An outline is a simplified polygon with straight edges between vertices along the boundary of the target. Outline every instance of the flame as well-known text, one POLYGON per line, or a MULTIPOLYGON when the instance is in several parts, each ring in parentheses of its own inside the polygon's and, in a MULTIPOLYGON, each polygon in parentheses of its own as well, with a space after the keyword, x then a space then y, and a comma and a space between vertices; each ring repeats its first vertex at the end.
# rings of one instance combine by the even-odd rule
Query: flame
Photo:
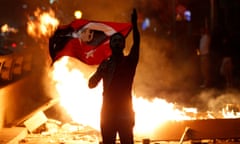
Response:
POLYGON ((99 87, 93 90, 88 89, 86 76, 80 71, 76 68, 71 68, 67 67, 68 61, 69 63, 69 59, 68 57, 64 57, 59 61, 58 61, 54 64, 53 79, 57 82, 56 87, 60 97, 60 101, 61 105, 65 108, 74 121, 75 121, 82 124, 89 125, 97 129, 99 129, 98 123, 100 120, 100 114, 101 100, 102 102, 101 95, 101 87, 99 87))
MULTIPOLYGON (((101 106, 102 100, 102 86, 101 82, 95 89, 89 89, 87 84, 89 76, 95 69, 80 62, 78 64, 85 68, 77 69, 76 64, 72 64, 72 59, 68 57, 64 57, 58 61, 54 65, 53 74, 52 76, 54 81, 56 81, 56 88, 59 95, 61 104, 66 110, 75 122, 91 126, 99 131, 100 113, 101 106)), ((163 122, 169 120, 181 120, 192 119, 192 117, 186 115, 186 111, 177 109, 175 104, 169 103, 162 99, 156 98, 152 100, 148 100, 138 96, 133 96, 133 104, 135 112, 135 118, 136 120, 134 132, 140 135, 152 133, 156 127, 160 125, 163 122)), ((195 113, 198 111, 194 108, 193 113, 195 113)))
MULTIPOLYGON (((67 57, 63 57, 56 62, 55 61, 51 77, 56 83, 55 87, 57 91, 58 95, 60 99, 60 103, 66 110, 73 120, 78 123, 90 126, 100 131, 99 122, 100 124, 100 112, 102 101, 102 84, 100 83, 97 87, 93 89, 89 89, 87 84, 89 75, 97 69, 91 66, 86 65, 75 59, 67 57)), ((134 130, 136 135, 149 135, 153 133, 156 128, 166 121, 173 120, 184 120, 197 119, 197 113, 198 113, 196 108, 185 108, 177 107, 176 104, 170 103, 162 99, 156 98, 150 100, 146 99, 142 96, 133 95, 133 104, 135 112, 135 119, 136 121, 134 130)), ((29 21, 27 30, 29 34, 33 37, 38 38, 45 38, 50 36, 59 24, 59 21, 55 17, 55 13, 51 10, 48 12, 41 12, 40 9, 37 9, 34 14, 37 19, 29 21)), ((239 110, 229 106, 222 110, 222 118, 233 118, 240 117, 239 110)), ((204 118, 216 118, 210 111, 204 118)), ((2 27, 2 31, 8 27, 6 26, 2 27)))
POLYGON ((240 111, 239 113, 240 107, 238 104, 226 104, 226 107, 222 109, 222 113, 225 119, 226 118, 239 118, 240 116, 240 111))
POLYGON ((1 31, 2 33, 6 32, 10 32, 17 33, 18 31, 18 30, 12 27, 8 27, 10 26, 7 24, 5 24, 1 26, 1 31))
MULTIPOLYGON (((194 119, 190 116, 187 116, 186 112, 182 110, 177 109, 174 103, 169 103, 163 99, 155 98, 152 100, 151 101, 143 98, 141 97, 137 97, 135 96, 133 100, 133 103, 135 111, 136 126, 135 129, 136 133, 143 134, 148 134, 153 132, 160 124, 165 122, 169 120, 187 120, 194 119)), ((195 113, 197 112, 195 108, 195 113)))
POLYGON ((34 19, 29 18, 29 21, 27 23, 27 31, 29 35, 35 38, 39 38, 47 37, 51 36, 54 31, 55 31, 59 24, 59 20, 55 17, 55 15, 54 11, 50 9, 48 12, 44 12, 42 11, 38 8, 34 13, 34 19))

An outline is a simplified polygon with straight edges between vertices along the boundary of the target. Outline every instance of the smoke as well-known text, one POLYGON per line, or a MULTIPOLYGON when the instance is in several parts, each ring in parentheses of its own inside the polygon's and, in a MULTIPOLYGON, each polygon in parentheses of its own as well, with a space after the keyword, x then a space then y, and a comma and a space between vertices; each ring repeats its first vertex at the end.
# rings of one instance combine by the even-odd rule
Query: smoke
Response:
MULTIPOLYGON (((112 1, 108 0, 82 1, 73 0, 71 3, 63 0, 57 0, 53 4, 49 5, 47 1, 42 1, 39 5, 50 6, 55 12, 60 21, 60 24, 68 24, 74 20, 73 14, 75 10, 81 10, 83 14, 84 19, 113 21, 122 22, 126 22, 131 20, 130 18, 133 7, 137 8, 139 15, 139 28, 141 32, 141 41, 140 60, 135 78, 134 89, 137 96, 142 96, 146 98, 153 98, 157 97, 166 99, 170 101, 182 101, 186 102, 192 94, 192 90, 197 80, 197 76, 196 71, 198 71, 196 62, 191 56, 184 57, 185 55, 179 45, 176 49, 176 44, 170 38, 165 38, 171 30, 169 26, 169 11, 166 12, 163 10, 164 6, 169 7, 169 3, 161 3, 154 0, 154 4, 144 1, 138 3, 133 0, 131 1, 112 1), (141 30, 141 25, 145 17, 149 17, 151 24, 149 29, 145 30, 141 30), (147 11, 149 6, 149 11, 147 11)), ((44 75, 48 75, 49 73, 49 58, 46 63, 42 63, 46 69, 44 75)), ((131 33, 127 40, 127 51, 131 47, 132 41, 131 33)), ((48 45, 45 43, 43 50, 46 55, 45 58, 48 58, 48 45)), ((37 7, 36 3, 32 4, 28 0, 29 5, 37 7)), ((45 79, 46 76, 42 76, 44 77, 44 82, 49 82, 49 80, 45 79)), ((50 84, 45 84, 48 85, 48 89, 50 84)))
POLYGON ((198 72, 198 64, 196 60, 196 54, 193 52, 191 56, 185 57, 185 54, 177 49, 179 48, 174 47, 174 43, 170 40, 166 38, 158 36, 146 34, 143 31, 141 34, 141 40, 140 61, 138 66, 136 75, 135 80, 134 89, 137 96, 142 96, 146 98, 163 98, 169 101, 174 102, 181 102, 188 103, 190 99, 196 93, 196 89, 199 77, 198 72))
POLYGON ((200 92, 199 95, 196 95, 195 103, 196 107, 198 107, 200 111, 206 111, 219 112, 223 109, 225 109, 227 105, 234 105, 239 107, 239 103, 240 99, 238 95, 239 95, 239 91, 231 89, 232 90, 221 91, 214 89, 208 89, 210 90, 205 90, 200 92))
MULTIPOLYGON (((43 10, 48 10, 48 8, 53 9, 56 15, 56 16, 59 20, 61 25, 69 24, 70 23, 75 19, 73 14, 75 10, 80 10, 83 14, 83 19, 95 20, 106 21, 127 22, 131 21, 131 14, 133 7, 133 5, 134 1, 125 1, 127 2, 119 1, 114 1, 108 0, 103 1, 101 0, 94 0, 84 1, 74 0, 70 2, 64 0, 60 0, 54 1, 51 5, 48 1, 44 0, 46 1, 42 1, 37 4, 36 2, 32 3, 30 1, 26 1, 30 8, 31 7, 41 8, 43 10)), ((54 85, 54 81, 53 83, 49 78, 49 74, 52 69, 48 67, 51 65, 51 60, 49 59, 48 48, 48 39, 47 39, 43 37, 42 39, 38 40, 38 44, 40 48, 43 52, 44 54, 45 62, 40 62, 45 69, 42 78, 43 76, 43 82, 52 82, 49 84, 54 85)), ((48 84, 43 84, 47 86, 46 90, 48 94, 50 88, 48 84)))
POLYGON ((134 0, 127 1, 123 1, 99 0, 92 0, 84 1, 74 0, 70 2, 63 0, 59 0, 55 2, 50 6, 55 10, 55 11, 62 24, 67 24, 71 22, 74 18, 74 14, 73 16, 74 11, 79 10, 82 12, 82 18, 85 19, 95 20, 108 21, 124 22, 130 20, 130 14, 133 8, 134 0))
MULTIPOLYGON (((70 2, 63 0, 55 0, 52 5, 46 0, 45 1, 31 3, 30 1, 25 1, 32 7, 40 7, 45 6, 45 8, 50 7, 55 11, 56 15, 59 19, 61 24, 68 24, 74 20, 73 14, 75 10, 79 10, 83 12, 82 18, 87 19, 95 20, 123 22, 130 21, 130 19, 132 8, 136 7, 139 14, 139 28, 141 32, 141 40, 140 61, 137 68, 134 85, 134 91, 136 95, 151 99, 156 97, 165 99, 172 102, 183 103, 187 105, 192 105, 201 107, 204 109, 210 108, 212 109, 218 105, 226 96, 221 95, 216 89, 214 92, 209 91, 199 92, 202 91, 198 88, 200 79, 198 58, 193 49, 197 46, 188 45, 184 45, 187 40, 191 41, 187 34, 187 31, 182 30, 178 39, 171 37, 174 35, 172 29, 171 20, 173 20, 171 2, 167 1, 141 1, 129 0, 131 1, 92 0, 84 1, 74 0, 70 2), (145 30, 141 30, 141 24, 145 18, 149 18, 150 22, 150 27, 145 30), (202 105, 202 103, 208 103, 208 105, 202 105), (215 100, 217 96, 220 100, 215 100)), ((45 43, 43 47, 45 47, 44 53, 44 57, 47 62, 39 62, 42 66, 46 68, 43 73, 44 82, 49 82, 48 75, 49 77, 49 70, 48 45, 45 43)), ((132 42, 131 33, 127 41, 127 51, 131 46, 132 42)), ((47 84, 43 84, 47 85, 46 90, 47 92, 52 87, 47 84)), ((54 85, 53 81, 50 85, 54 85)))

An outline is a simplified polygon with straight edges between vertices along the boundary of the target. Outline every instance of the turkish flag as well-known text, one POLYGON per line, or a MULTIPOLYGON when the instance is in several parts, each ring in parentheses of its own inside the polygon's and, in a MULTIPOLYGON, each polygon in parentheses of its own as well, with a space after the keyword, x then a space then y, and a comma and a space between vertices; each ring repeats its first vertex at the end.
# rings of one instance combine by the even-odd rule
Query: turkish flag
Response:
POLYGON ((92 21, 81 19, 79 19, 74 21, 70 24, 66 26, 62 27, 62 29, 66 28, 70 30, 69 32, 61 33, 61 35, 57 42, 62 41, 68 39, 67 41, 61 49, 56 50, 55 46, 59 44, 58 43, 53 41, 49 46, 50 52, 55 54, 51 55, 53 62, 57 60, 63 56, 68 56, 76 58, 85 63, 89 65, 96 65, 100 64, 103 60, 108 58, 111 54, 111 50, 109 46, 109 39, 111 35, 117 32, 118 32, 122 33, 126 38, 128 34, 129 34, 132 28, 132 24, 130 23, 105 22, 101 21, 92 21))

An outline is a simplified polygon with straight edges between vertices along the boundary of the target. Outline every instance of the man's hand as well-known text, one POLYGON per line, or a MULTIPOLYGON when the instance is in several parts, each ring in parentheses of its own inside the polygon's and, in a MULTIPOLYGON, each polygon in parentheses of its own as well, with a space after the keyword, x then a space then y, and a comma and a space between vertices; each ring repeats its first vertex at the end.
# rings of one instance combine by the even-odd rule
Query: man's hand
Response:
POLYGON ((137 12, 135 8, 134 8, 131 16, 132 24, 137 24, 137 18, 138 20, 137 16, 137 12))

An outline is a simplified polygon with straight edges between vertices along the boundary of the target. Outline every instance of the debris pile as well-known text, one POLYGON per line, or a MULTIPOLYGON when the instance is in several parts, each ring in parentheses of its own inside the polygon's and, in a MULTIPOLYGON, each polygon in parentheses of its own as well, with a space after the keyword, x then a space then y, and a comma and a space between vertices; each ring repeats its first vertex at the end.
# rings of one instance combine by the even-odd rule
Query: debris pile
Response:
POLYGON ((100 135, 99 131, 89 126, 86 126, 72 122, 63 124, 59 121, 52 119, 48 119, 45 123, 35 130, 27 135, 26 137, 19 142, 19 144, 45 144, 49 143, 54 144, 70 144, 68 143, 75 144, 83 143, 86 144, 98 144, 100 139, 100 135))

